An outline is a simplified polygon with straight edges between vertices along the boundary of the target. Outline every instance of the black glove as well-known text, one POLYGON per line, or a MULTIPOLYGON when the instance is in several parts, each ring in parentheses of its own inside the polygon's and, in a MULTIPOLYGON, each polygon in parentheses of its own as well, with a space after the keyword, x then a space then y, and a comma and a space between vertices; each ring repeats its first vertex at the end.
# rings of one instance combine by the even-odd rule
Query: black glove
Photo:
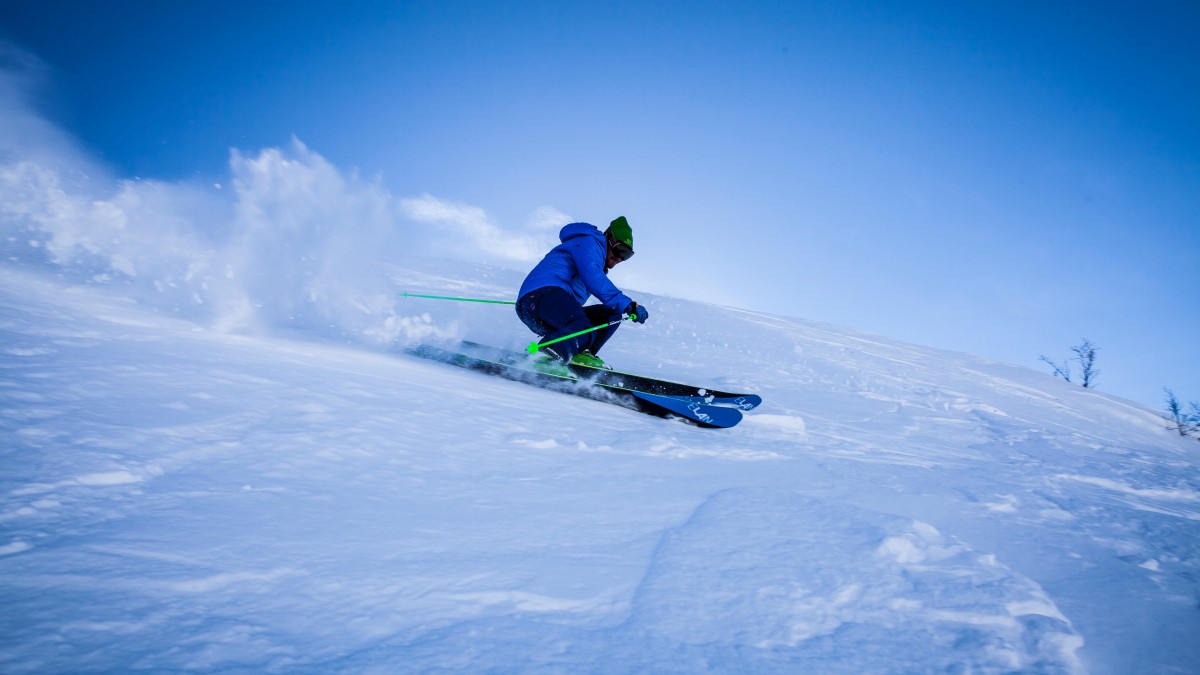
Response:
POLYGON ((625 314, 636 323, 644 323, 648 318, 648 311, 642 306, 635 302, 631 302, 629 306, 625 309, 625 314))

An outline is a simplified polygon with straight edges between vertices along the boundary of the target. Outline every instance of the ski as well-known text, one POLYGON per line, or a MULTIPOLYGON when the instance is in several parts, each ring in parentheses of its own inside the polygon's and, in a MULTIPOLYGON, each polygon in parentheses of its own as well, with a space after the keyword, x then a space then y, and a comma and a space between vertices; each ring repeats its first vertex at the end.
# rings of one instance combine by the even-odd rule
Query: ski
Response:
MULTIPOLYGON (((631 395, 639 401, 639 408, 648 405, 671 413, 692 421, 701 426, 712 428, 728 428, 734 426, 742 420, 742 414, 737 408, 707 404, 700 401, 660 395, 637 391, 631 391, 631 395)), ((642 411, 654 413, 652 408, 642 411)))
MULTIPOLYGON (((610 369, 571 364, 569 368, 576 376, 596 384, 613 386, 670 397, 681 398, 709 405, 731 406, 744 411, 752 410, 763 402, 760 395, 728 392, 654 378, 610 369)), ((510 360, 527 358, 522 354, 464 340, 461 346, 465 353, 491 360, 510 360)))
POLYGON ((495 358, 487 358, 481 355, 454 352, 430 345, 421 345, 408 351, 414 355, 554 390, 608 402, 614 402, 644 413, 662 417, 678 417, 704 428, 729 428, 741 421, 742 414, 737 408, 714 405, 684 397, 673 397, 650 392, 639 391, 615 385, 590 381, 571 374, 555 374, 538 370, 520 353, 497 354, 495 358))

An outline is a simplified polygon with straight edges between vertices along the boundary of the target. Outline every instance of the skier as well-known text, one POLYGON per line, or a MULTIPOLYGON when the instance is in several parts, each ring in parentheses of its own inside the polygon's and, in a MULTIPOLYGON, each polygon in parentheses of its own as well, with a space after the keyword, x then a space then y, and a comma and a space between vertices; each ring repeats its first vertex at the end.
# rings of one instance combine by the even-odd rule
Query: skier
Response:
MULTIPOLYGON (((530 272, 519 290, 516 311, 522 322, 545 342, 562 336, 621 320, 623 313, 637 323, 644 323, 648 317, 647 310, 624 294, 607 277, 608 271, 634 255, 631 228, 626 218, 622 216, 614 220, 604 233, 589 223, 578 222, 565 225, 559 233, 561 243, 551 250, 530 272), (596 297, 602 304, 583 306, 589 295, 596 297)), ((542 348, 540 358, 545 366, 563 368, 568 363, 599 367, 607 367, 596 355, 620 324, 613 324, 542 348)))

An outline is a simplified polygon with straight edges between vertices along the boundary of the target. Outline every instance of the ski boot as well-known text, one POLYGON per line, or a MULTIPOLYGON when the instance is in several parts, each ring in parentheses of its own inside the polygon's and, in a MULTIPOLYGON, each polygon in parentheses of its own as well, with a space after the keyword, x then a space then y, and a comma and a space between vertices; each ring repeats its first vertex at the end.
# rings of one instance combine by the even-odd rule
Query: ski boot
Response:
POLYGON ((574 379, 574 375, 567 366, 566 362, 557 353, 550 349, 546 348, 531 357, 530 360, 533 370, 545 374, 570 378, 574 379))
POLYGON ((611 366, 609 366, 603 361, 589 351, 585 350, 574 355, 570 362, 573 365, 578 365, 592 368, 601 369, 612 370, 611 366))

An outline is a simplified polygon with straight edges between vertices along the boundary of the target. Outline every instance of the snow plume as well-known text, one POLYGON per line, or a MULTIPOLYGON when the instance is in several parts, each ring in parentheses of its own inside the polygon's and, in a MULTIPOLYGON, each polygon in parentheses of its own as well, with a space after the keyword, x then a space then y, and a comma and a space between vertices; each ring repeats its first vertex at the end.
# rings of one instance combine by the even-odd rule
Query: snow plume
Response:
POLYGON ((229 256, 255 316, 271 325, 298 325, 314 329, 328 323, 358 335, 374 335, 379 324, 390 318, 391 298, 382 275, 370 264, 399 250, 404 234, 397 222, 393 199, 378 183, 364 183, 355 175, 344 177, 329 162, 294 138, 288 150, 267 149, 252 158, 234 150, 231 161, 235 196, 234 233, 229 256))
POLYGON ((101 174, 76 165, 63 169, 27 159, 0 162, 0 225, 4 233, 1 251, 9 262, 52 266, 59 273, 82 283, 124 284, 134 296, 154 306, 177 311, 189 305, 204 306, 229 294, 228 284, 215 283, 222 268, 220 253, 197 232, 195 217, 219 210, 219 205, 195 188, 158 182, 106 181, 101 174))
POLYGON ((559 228, 571 221, 552 207, 544 207, 535 213, 529 224, 530 234, 510 234, 494 224, 482 209, 466 205, 450 203, 426 194, 420 197, 400 200, 406 215, 418 222, 432 224, 440 228, 442 236, 449 235, 453 241, 465 240, 472 243, 473 248, 501 260, 519 262, 531 262, 540 258, 548 249, 547 242, 557 243, 556 239, 547 237, 545 233, 548 217, 561 216, 552 227, 559 228))
POLYGON ((228 330, 262 329, 280 325, 334 324, 343 332, 363 332, 343 306, 373 307, 384 288, 370 289, 353 254, 372 244, 367 240, 391 222, 386 215, 387 198, 377 187, 343 179, 321 158, 294 141, 289 151, 269 149, 250 159, 235 151, 230 164, 234 178, 233 198, 198 186, 157 181, 97 179, 92 171, 86 184, 72 177, 86 174, 78 168, 18 158, 0 164, 0 215, 6 235, 5 255, 12 262, 49 266, 77 282, 118 286, 145 305, 228 330))
POLYGON ((411 254, 434 254, 479 262, 528 263, 557 241, 546 223, 566 217, 549 207, 540 208, 520 231, 511 232, 497 224, 481 209, 425 195, 414 198, 395 197, 380 182, 338 169, 297 139, 284 148, 269 148, 253 153, 231 150, 231 190, 218 185, 120 179, 81 150, 76 141, 38 113, 32 99, 46 83, 45 68, 35 57, 5 46, 0 57, 0 254, 8 264, 44 268, 78 283, 110 286, 155 309, 224 330, 245 332, 289 328, 372 342, 419 340, 441 331, 426 314, 410 316, 396 306, 393 270, 411 254))
POLYGON ((37 113, 33 102, 50 98, 51 69, 33 55, 10 44, 0 41, 0 160, 6 163, 19 156, 39 163, 63 161, 78 166, 85 163, 74 142, 56 126, 37 113))

